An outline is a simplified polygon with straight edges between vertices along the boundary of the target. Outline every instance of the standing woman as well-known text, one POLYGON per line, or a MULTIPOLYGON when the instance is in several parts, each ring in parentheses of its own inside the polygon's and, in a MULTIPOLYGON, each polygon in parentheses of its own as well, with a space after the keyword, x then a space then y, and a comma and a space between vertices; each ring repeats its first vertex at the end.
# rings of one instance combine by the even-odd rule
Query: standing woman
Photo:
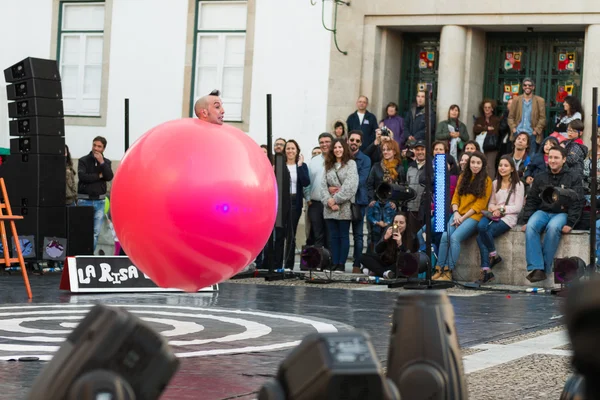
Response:
POLYGON ((77 188, 75 180, 76 173, 74 169, 70 151, 68 146, 65 145, 66 174, 66 206, 77 206, 77 188))
POLYGON ((500 123, 500 118, 494 115, 496 104, 495 100, 485 99, 480 106, 480 112, 481 116, 475 120, 473 130, 476 139, 480 144, 484 153, 487 158, 487 170, 490 177, 495 177, 496 159, 500 143, 499 129, 500 123))
POLYGON ((497 179, 493 183, 492 192, 488 206, 488 211, 480 221, 477 227, 478 232, 477 241, 480 250, 481 260, 481 274, 477 283, 483 284, 493 280, 494 276, 491 269, 503 259, 497 254, 494 242, 494 238, 498 237, 516 226, 519 214, 523 207, 524 202, 525 188, 519 177, 514 161, 510 155, 503 155, 499 162, 497 179))
POLYGON ((285 219, 285 234, 276 236, 276 259, 275 264, 279 269, 285 260, 285 268, 293 270, 296 244, 296 232, 303 205, 303 188, 309 186, 310 180, 308 170, 303 157, 300 153, 300 148, 298 144, 295 140, 288 140, 285 145, 286 164, 290 175, 290 199, 291 203, 290 210, 291 215, 285 219), (287 253, 283 255, 283 244, 285 238, 287 253), (291 221, 291 228, 289 225, 291 221))
POLYGON ((438 124, 435 136, 435 140, 444 140, 449 142, 449 153, 456 159, 458 159, 458 155, 462 152, 466 142, 469 141, 469 135, 465 124, 459 120, 460 114, 460 109, 458 105, 454 104, 449 107, 448 118, 446 121, 442 121, 438 124))
POLYGON ((436 271, 432 279, 443 281, 452 281, 452 273, 460 254, 460 246, 462 242, 477 232, 477 225, 483 216, 482 211, 486 209, 492 190, 492 182, 487 173, 487 159, 482 152, 474 152, 470 157, 467 167, 460 177, 451 204, 453 213, 448 224, 448 228, 442 237, 439 250, 436 271))
POLYGON ((328 228, 330 241, 330 247, 333 265, 332 270, 344 271, 350 247, 349 231, 352 218, 351 205, 355 198, 358 186, 359 178, 356 164, 352 157, 351 152, 346 141, 339 139, 334 139, 330 148, 325 157, 325 173, 321 183, 321 194, 324 207, 324 218, 328 228))
MULTIPOLYGON (((375 197, 375 193, 379 185, 384 182, 398 184, 406 182, 406 174, 401 159, 399 144, 395 141, 390 140, 381 143, 382 158, 381 162, 374 164, 369 174, 367 181, 367 191, 369 203, 369 207, 374 206, 377 201, 375 197)), ((392 202, 392 207, 396 209, 396 204, 392 202)))
POLYGON ((391 138, 399 143, 401 138, 402 138, 404 130, 404 122, 403 118, 398 115, 398 106, 395 102, 391 102, 386 105, 385 113, 386 117, 380 121, 379 126, 380 129, 385 126, 392 133, 390 134, 391 138))

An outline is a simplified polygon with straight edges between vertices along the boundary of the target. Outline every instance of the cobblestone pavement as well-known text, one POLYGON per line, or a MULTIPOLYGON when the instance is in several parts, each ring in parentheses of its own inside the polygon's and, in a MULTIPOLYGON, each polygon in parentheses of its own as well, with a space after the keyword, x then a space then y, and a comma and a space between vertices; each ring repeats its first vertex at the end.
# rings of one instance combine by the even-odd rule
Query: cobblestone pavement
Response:
MULTIPOLYGON (((32 354, 50 358, 61 341, 94 302, 100 302, 126 307, 146 320, 171 340, 175 352, 181 356, 181 367, 162 398, 168 399, 205 399, 252 399, 262 384, 275 373, 279 364, 292 347, 307 333, 317 331, 359 329, 368 332, 383 366, 387 357, 390 323, 396 297, 401 290, 357 284, 344 286, 293 284, 267 284, 261 279, 224 282, 217 293, 160 293, 73 295, 58 290, 58 275, 30 276, 34 299, 28 303, 20 276, 0 276, 0 359, 7 360, 16 356, 32 354), (232 341, 223 341, 222 337, 233 337, 232 341)), ((553 296, 495 292, 476 292, 451 288, 448 292, 454 308, 459 341, 464 350, 464 363, 471 399, 556 399, 569 372, 569 343, 560 325, 560 306, 563 299, 553 296)), ((45 362, 0 361, 0 399, 23 399, 45 362)))

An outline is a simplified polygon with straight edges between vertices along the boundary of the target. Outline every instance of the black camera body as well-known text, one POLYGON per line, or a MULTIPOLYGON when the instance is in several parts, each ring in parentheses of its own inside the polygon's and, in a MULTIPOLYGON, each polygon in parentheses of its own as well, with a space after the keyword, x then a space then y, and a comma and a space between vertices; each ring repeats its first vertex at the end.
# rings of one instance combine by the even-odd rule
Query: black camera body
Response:
POLYGON ((386 126, 382 126, 384 127, 381 127, 381 136, 389 136, 389 131, 387 127, 386 126))
POLYGON ((557 213, 563 213, 568 209, 569 205, 575 203, 578 199, 578 195, 576 191, 572 189, 568 188, 550 186, 546 186, 541 193, 541 200, 552 212, 557 213))

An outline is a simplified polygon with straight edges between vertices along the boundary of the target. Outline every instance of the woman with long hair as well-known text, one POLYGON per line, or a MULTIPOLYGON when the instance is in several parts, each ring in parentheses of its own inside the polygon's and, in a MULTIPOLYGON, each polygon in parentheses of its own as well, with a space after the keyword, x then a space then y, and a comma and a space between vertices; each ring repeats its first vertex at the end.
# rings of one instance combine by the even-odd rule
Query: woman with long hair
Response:
POLYGON ((68 146, 65 144, 65 151, 66 173, 66 206, 77 206, 77 188, 75 180, 76 173, 74 169, 71 154, 68 146))
POLYGON ((440 122, 437 126, 435 137, 435 140, 441 140, 448 141, 450 150, 449 153, 456 159, 458 158, 459 152, 461 152, 465 144, 469 140, 469 136, 466 125, 460 121, 460 106, 454 104, 449 107, 447 120, 440 122))
POLYGON ((357 191, 359 179, 356 165, 346 140, 339 139, 334 139, 329 150, 325 156, 325 169, 324 176, 321 182, 321 193, 324 209, 324 218, 328 228, 333 266, 332 270, 344 271, 350 247, 349 232, 352 216, 351 208, 357 191))
POLYGON ((567 131, 569 123, 573 121, 578 119, 583 121, 583 117, 584 113, 580 102, 578 98, 574 96, 567 96, 563 103, 563 107, 564 111, 561 116, 559 123, 555 126, 555 132, 551 136, 559 138, 559 143, 567 139, 567 131))
POLYGON ((393 223, 384 228, 384 233, 381 239, 375 246, 375 254, 366 253, 361 256, 361 264, 365 267, 361 270, 365 275, 382 277, 388 279, 395 279, 397 275, 396 268, 398 257, 403 253, 415 251, 418 245, 414 237, 410 237, 411 230, 407 229, 408 219, 404 213, 398 212, 394 217, 393 223))
POLYGON ((473 132, 483 151, 487 158, 488 175, 492 178, 495 174, 496 159, 500 145, 499 128, 501 119, 494 114, 497 105, 495 100, 488 99, 484 99, 480 105, 480 117, 476 119, 474 123, 473 132))
POLYGON ((300 152, 300 148, 297 142, 293 139, 287 141, 284 148, 284 152, 286 157, 286 164, 290 178, 290 198, 291 204, 289 212, 292 214, 284 216, 284 220, 285 228, 281 230, 280 234, 276 235, 275 252, 275 267, 280 268, 285 262, 285 268, 293 270, 296 244, 296 232, 302 210, 303 202, 303 188, 310 186, 310 180, 307 166, 304 162, 304 158, 300 152), (286 244, 285 249, 287 250, 284 255, 284 240, 286 244))
POLYGON ((382 153, 382 161, 373 165, 367 180, 367 188, 369 203, 369 207, 374 206, 377 200, 375 197, 375 192, 380 184, 384 182, 397 184, 406 182, 406 174, 402 164, 401 155, 398 143, 392 140, 383 142, 381 145, 382 153))
POLYGON ((481 260, 481 274, 477 283, 483 284, 493 280, 494 276, 491 269, 503 259, 497 254, 494 242, 494 238, 498 237, 516 226, 519 214, 523 208, 525 192, 525 188, 519 177, 515 163, 510 155, 503 155, 499 162, 497 178, 492 185, 492 191, 487 210, 477 226, 478 233, 477 242, 480 250, 481 260))
POLYGON ((453 213, 448 223, 448 229, 442 236, 435 273, 432 279, 448 281, 452 280, 452 272, 459 257, 461 242, 473 235, 477 230, 477 225, 483 216, 482 211, 486 209, 492 190, 492 182, 487 173, 487 159, 482 152, 474 152, 469 159, 468 166, 459 178, 458 184, 451 203, 453 213))

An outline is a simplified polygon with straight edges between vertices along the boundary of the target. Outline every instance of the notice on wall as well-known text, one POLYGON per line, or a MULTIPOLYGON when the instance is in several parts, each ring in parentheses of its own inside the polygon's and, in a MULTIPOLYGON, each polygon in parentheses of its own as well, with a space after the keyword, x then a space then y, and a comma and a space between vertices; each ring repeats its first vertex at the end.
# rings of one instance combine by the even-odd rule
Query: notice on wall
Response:
MULTIPOLYGON (((123 292, 183 292, 179 289, 172 289, 159 287, 146 275, 134 265, 127 256, 79 256, 67 258, 67 268, 64 268, 60 288, 75 293, 97 293, 104 292, 108 293, 123 292)), ((200 289, 199 292, 218 291, 218 285, 213 285, 209 287, 200 289)))

